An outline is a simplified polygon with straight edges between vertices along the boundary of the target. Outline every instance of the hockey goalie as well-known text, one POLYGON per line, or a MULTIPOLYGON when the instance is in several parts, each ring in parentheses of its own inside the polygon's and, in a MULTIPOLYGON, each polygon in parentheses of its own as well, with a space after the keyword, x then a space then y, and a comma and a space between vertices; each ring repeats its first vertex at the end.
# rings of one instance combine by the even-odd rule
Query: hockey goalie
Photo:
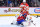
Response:
MULTIPOLYGON (((21 14, 19 15, 19 17, 17 18, 17 24, 22 24, 22 25, 24 24, 25 25, 24 22, 26 22, 26 25, 28 25, 28 21, 27 20, 31 20, 32 19, 32 17, 30 17, 30 15, 29 15, 29 5, 26 3, 26 0, 23 0, 23 3, 20 4, 21 12, 20 12, 21 14), (29 17, 28 17, 29 16, 29 17), (26 21, 27 21, 27 22, 26 21), (23 23, 23 24, 22 24, 23 23)), ((29 23, 30 24, 30 23, 29 23)))

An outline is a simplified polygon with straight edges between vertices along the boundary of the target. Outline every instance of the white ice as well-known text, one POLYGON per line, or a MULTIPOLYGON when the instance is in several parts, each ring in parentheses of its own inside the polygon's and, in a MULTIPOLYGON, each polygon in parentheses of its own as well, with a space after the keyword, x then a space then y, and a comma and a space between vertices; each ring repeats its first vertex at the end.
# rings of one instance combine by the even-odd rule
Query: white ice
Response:
MULTIPOLYGON (((13 20, 16 21, 16 17, 14 16, 3 16, 5 17, 0 17, 0 27, 21 27, 16 25, 12 25, 10 24, 14 21, 13 20)), ((32 22, 36 24, 37 25, 33 25, 31 22, 31 26, 27 26, 30 27, 40 27, 40 17, 36 18, 37 17, 32 16, 32 20, 35 22, 32 22)), ((14 23, 15 23, 16 22, 14 22, 14 23)))

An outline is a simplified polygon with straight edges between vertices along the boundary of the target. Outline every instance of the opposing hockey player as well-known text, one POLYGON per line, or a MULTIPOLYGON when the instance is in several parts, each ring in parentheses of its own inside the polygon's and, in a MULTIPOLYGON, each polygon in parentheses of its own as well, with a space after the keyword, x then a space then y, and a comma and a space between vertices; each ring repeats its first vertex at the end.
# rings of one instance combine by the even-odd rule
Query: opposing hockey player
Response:
POLYGON ((23 15, 22 16, 26 18, 27 14, 28 14, 29 6, 26 2, 26 0, 23 0, 23 3, 20 4, 21 12, 19 12, 23 15))

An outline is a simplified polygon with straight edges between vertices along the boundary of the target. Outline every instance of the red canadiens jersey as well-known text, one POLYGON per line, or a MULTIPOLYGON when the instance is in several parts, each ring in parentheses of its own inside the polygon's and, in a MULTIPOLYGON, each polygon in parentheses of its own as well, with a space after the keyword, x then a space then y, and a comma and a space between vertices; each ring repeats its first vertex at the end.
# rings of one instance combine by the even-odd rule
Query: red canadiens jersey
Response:
POLYGON ((22 16, 20 18, 20 15, 17 19, 17 21, 19 21, 25 18, 22 16))

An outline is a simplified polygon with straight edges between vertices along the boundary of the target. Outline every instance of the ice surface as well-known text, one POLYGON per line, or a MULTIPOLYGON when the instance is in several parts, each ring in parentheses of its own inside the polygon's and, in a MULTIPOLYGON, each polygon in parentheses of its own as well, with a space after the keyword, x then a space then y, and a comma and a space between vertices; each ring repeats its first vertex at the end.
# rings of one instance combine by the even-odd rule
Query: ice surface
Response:
POLYGON ((22 26, 12 25, 0 25, 0 27, 20 27, 22 26))
MULTIPOLYGON (((20 27, 22 26, 12 25, 10 24, 14 21, 12 20, 16 21, 16 17, 14 16, 3 16, 5 17, 0 17, 0 27, 20 27)), ((32 22, 36 24, 37 25, 33 25, 31 22, 31 25, 27 27, 40 27, 40 17, 36 18, 37 17, 32 16, 32 20, 35 22, 32 22)))

